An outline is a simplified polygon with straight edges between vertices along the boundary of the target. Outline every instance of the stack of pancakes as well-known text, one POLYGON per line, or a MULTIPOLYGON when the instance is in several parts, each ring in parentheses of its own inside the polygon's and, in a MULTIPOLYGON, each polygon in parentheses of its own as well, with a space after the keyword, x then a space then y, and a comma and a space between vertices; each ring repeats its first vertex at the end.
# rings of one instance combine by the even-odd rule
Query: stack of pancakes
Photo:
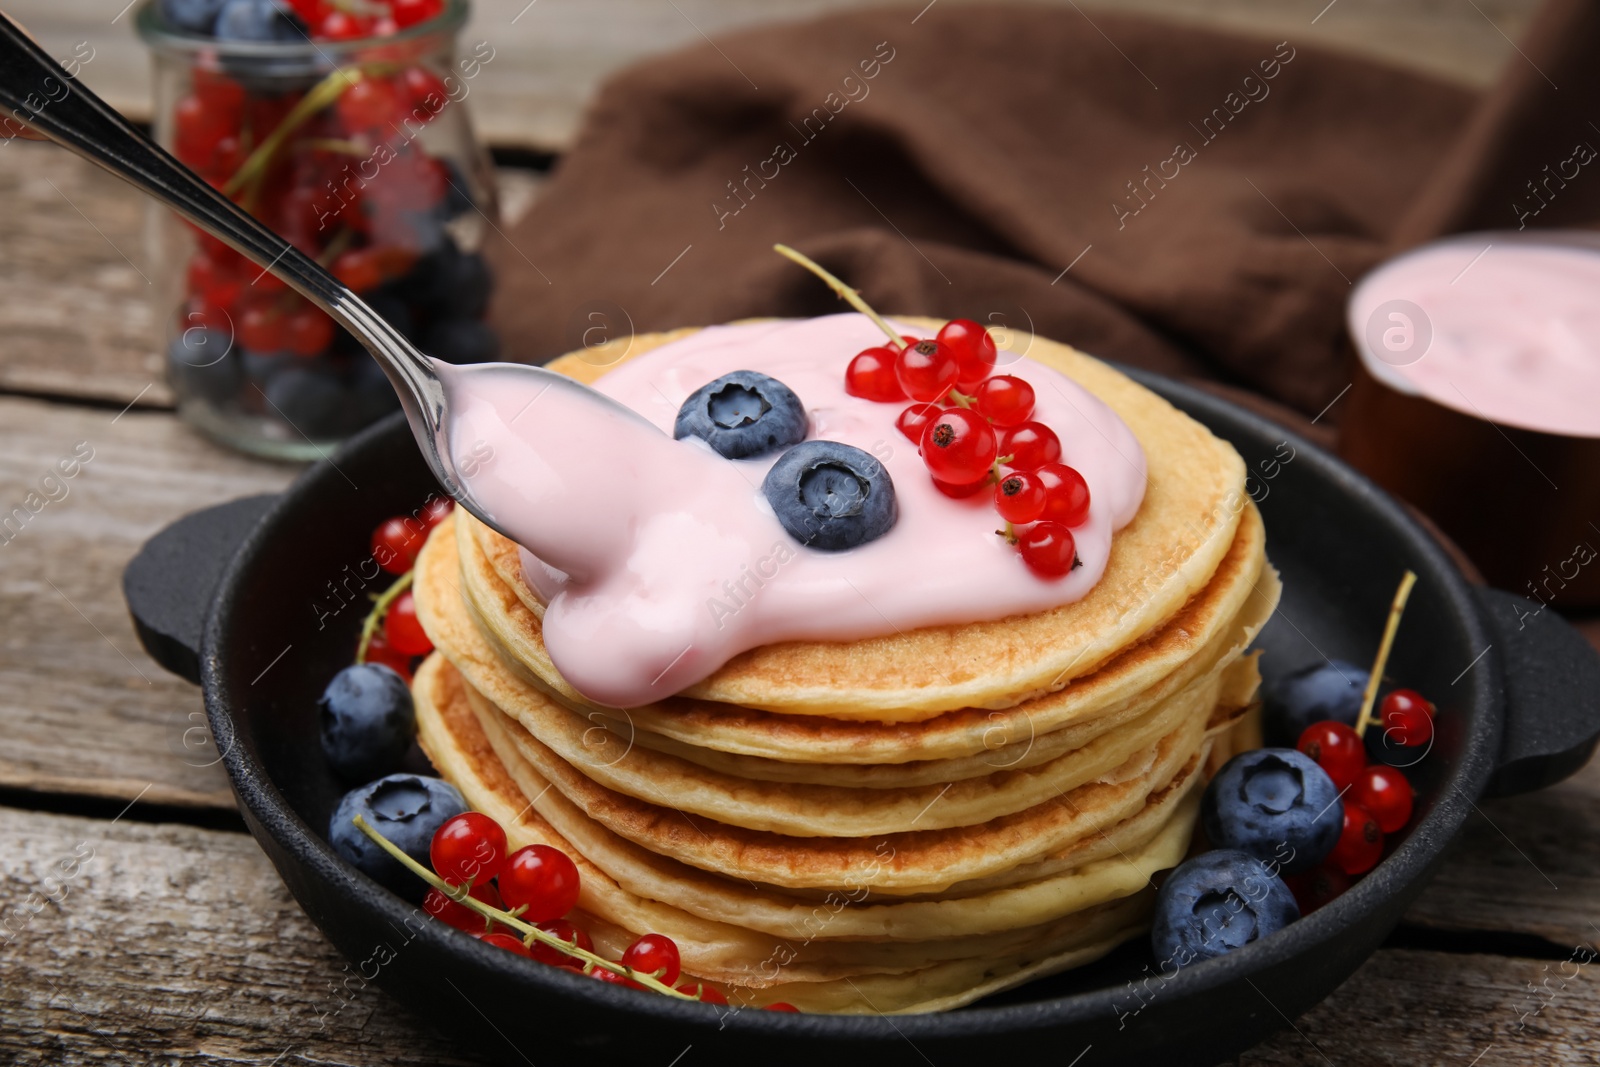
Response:
MULTIPOLYGON (((1246 646, 1277 604, 1278 578, 1265 559, 1263 524, 1244 491, 1245 467, 1231 447, 1145 389, 1075 350, 1036 338, 1028 356, 1064 372, 1111 405, 1145 448, 1149 478, 1139 515, 1115 537, 1107 572, 1082 601, 1038 614, 839 643, 790 643, 753 648, 671 700, 624 710, 592 706, 555 671, 541 639, 542 606, 523 578, 517 547, 459 510, 436 528, 416 566, 418 614, 437 648, 415 676, 421 742, 441 774, 507 829, 512 848, 543 841, 569 852, 584 877, 579 917, 602 953, 615 957, 640 933, 663 933, 678 942, 686 975, 718 985, 736 1005, 789 1001, 806 1012, 938 1011, 1095 959, 1148 928, 1154 876, 1185 858, 1207 772, 1253 739, 1249 709, 1259 679, 1246 646)), ((593 353, 551 365, 584 381, 598 377, 593 353)), ((632 338, 631 355, 684 334, 632 338)))

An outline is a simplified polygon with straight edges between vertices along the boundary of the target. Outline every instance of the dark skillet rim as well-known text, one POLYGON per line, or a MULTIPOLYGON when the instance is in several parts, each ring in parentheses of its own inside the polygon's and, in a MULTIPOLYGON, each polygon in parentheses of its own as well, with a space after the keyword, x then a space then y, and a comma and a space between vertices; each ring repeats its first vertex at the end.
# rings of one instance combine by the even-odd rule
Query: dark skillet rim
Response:
MULTIPOLYGON (((1125 989, 1108 988, 1026 1003, 931 1014, 894 1016, 791 1014, 745 1010, 729 1013, 597 982, 553 968, 526 968, 505 952, 462 938, 442 924, 427 924, 416 935, 468 965, 487 968, 505 979, 538 988, 559 999, 575 999, 680 1025, 783 1037, 862 1042, 971 1037, 1059 1027, 1115 1018, 1128 995, 1125 989)), ((1416 890, 1460 827, 1492 775, 1505 714, 1503 684, 1496 656, 1468 671, 1469 690, 1464 703, 1488 709, 1464 743, 1465 758, 1443 779, 1437 803, 1395 851, 1353 888, 1328 905, 1266 939, 1217 959, 1184 967, 1161 985, 1164 1001, 1215 989, 1328 944, 1383 905, 1392 891, 1416 890)), ((1461 620, 1477 648, 1490 644, 1485 621, 1465 580, 1441 546, 1395 500, 1362 475, 1296 433, 1228 401, 1159 375, 1119 366, 1127 374, 1192 414, 1235 422, 1267 439, 1286 440, 1315 474, 1354 495, 1386 523, 1423 584, 1442 600, 1444 609, 1461 620)), ((229 743, 222 758, 237 797, 252 819, 310 874, 356 897, 359 905, 398 925, 413 913, 410 906, 346 864, 289 805, 252 753, 229 743)), ((313 480, 337 476, 330 464, 319 463, 302 474, 251 532, 224 571, 208 614, 202 641, 201 680, 213 736, 235 738, 231 714, 220 698, 226 678, 226 658, 219 650, 222 610, 265 542, 290 533, 279 530, 300 488, 313 480)), ((340 451, 360 453, 397 429, 398 414, 365 430, 340 451)))

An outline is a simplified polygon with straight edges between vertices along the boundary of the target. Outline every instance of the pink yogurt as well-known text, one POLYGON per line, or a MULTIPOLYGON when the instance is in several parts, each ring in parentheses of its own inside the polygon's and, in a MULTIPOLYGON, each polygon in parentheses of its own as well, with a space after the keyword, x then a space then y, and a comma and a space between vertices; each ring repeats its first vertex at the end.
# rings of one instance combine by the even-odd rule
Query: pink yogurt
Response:
POLYGON ((448 374, 451 453, 474 495, 522 547, 525 575, 547 607, 542 633, 555 667, 580 693, 598 705, 628 708, 666 697, 702 680, 744 649, 790 640, 845 641, 946 624, 1001 618, 1071 603, 1087 595, 1106 567, 1113 532, 1131 521, 1143 498, 1147 464, 1138 440, 1108 407, 1064 375, 1023 358, 1004 369, 1035 387, 1036 415, 1061 437, 1064 456, 1088 481, 1092 502, 1087 521, 1073 530, 1082 567, 1056 580, 1039 579, 995 532, 1002 524, 988 492, 957 501, 936 490, 915 448, 893 425, 904 404, 878 404, 844 392, 844 369, 857 351, 881 342, 882 334, 862 315, 712 327, 633 359, 607 374, 596 388, 642 417, 614 410, 583 387, 547 384, 508 372, 499 383, 485 367, 469 377, 448 374), (900 517, 889 533, 843 553, 806 549, 783 530, 759 486, 780 453, 739 461, 725 460, 696 439, 672 440, 676 412, 689 393, 725 373, 756 370, 786 383, 808 408, 811 439, 829 439, 862 448, 883 463, 894 483, 900 517))
POLYGON ((1466 235, 1419 248, 1387 262, 1365 277, 1353 292, 1347 310, 1349 327, 1366 369, 1387 386, 1496 423, 1569 436, 1600 437, 1600 234, 1553 231, 1545 234, 1507 232, 1466 235))

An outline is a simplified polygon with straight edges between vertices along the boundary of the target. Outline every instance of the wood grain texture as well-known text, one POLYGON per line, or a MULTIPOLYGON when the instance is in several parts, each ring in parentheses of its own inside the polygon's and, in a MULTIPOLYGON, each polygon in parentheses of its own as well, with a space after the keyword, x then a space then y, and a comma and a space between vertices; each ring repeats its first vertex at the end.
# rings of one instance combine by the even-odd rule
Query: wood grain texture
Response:
MULTIPOLYGON (((0 1061, 21 1065, 156 1064, 283 1064, 368 1065, 463 1064, 446 1042, 376 989, 355 984, 345 1005, 329 990, 346 979, 343 962, 296 906, 252 840, 244 834, 0 809, 0 847, 8 857, 0 876, 0 1061)), ((1381 951, 1327 1001, 1241 1059, 1246 1067, 1326 1063, 1347 1067, 1367 1065, 1468 1064, 1492 1045, 1486 1064, 1592 1064, 1592 1035, 1600 1024, 1600 972, 1581 955, 1568 962, 1390 949, 1381 951)), ((1264 995, 1260 1011, 1275 1011, 1264 995)))
POLYGON ((121 570, 147 537, 187 512, 236 497, 280 490, 296 470, 225 453, 196 436, 168 413, 85 408, 0 396, 0 517, 11 517, 12 529, 0 528, 0 602, 0 737, 0 787, 130 798, 147 788, 146 800, 171 804, 232 807, 226 780, 202 731, 198 690, 164 673, 140 648, 121 595, 121 570), (93 453, 74 478, 62 479, 55 465, 81 445, 93 453), (28 516, 29 493, 42 507, 28 516), (27 517, 21 526, 11 509, 19 507, 27 517))
MULTIPOLYGON (((714 35, 777 19, 799 19, 832 11, 880 4, 883 0, 675 0, 477 0, 463 39, 493 44, 497 54, 478 80, 471 98, 478 129, 490 142, 559 152, 570 146, 592 92, 608 74, 644 56, 699 42, 702 34, 714 35)), ((1086 0, 1079 6, 1092 16, 1104 10, 1133 11, 1324 46, 1373 57, 1477 87, 1489 84, 1514 52, 1511 42, 1522 32, 1539 0, 1477 0, 1474 4, 1432 0, 1205 0, 1086 0)), ((86 83, 128 114, 143 118, 149 114, 148 59, 132 31, 132 12, 117 16, 121 0, 14 0, 6 9, 31 29, 54 55, 69 56, 80 41, 95 49, 83 73, 86 83)), ((926 0, 906 4, 909 19, 926 0)), ((990 2, 986 0, 942 0, 945 4, 990 2)), ((1034 0, 1060 5, 1068 0, 1034 0)))

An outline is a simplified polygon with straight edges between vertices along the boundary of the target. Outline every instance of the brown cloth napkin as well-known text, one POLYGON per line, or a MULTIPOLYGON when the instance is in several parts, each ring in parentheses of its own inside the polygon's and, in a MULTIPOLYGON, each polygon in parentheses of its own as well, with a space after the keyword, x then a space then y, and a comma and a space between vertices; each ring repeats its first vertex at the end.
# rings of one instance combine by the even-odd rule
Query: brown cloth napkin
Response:
POLYGON ((1600 146, 1587 109, 1600 95, 1600 6, 1585 0, 1553 0, 1494 89, 1485 95, 1319 48, 1314 25, 1284 40, 1257 39, 1069 7, 952 5, 871 10, 746 32, 635 66, 603 87, 577 143, 532 211, 491 248, 501 276, 493 311, 511 354, 540 360, 619 333, 844 309, 820 283, 769 250, 778 241, 794 244, 852 283, 881 311, 977 319, 1069 342, 1094 354, 1165 372, 1244 384, 1314 414, 1349 383, 1342 311, 1352 283, 1392 251, 1453 229, 1564 225, 1600 219, 1600 162, 1574 164, 1583 144, 1600 146))

